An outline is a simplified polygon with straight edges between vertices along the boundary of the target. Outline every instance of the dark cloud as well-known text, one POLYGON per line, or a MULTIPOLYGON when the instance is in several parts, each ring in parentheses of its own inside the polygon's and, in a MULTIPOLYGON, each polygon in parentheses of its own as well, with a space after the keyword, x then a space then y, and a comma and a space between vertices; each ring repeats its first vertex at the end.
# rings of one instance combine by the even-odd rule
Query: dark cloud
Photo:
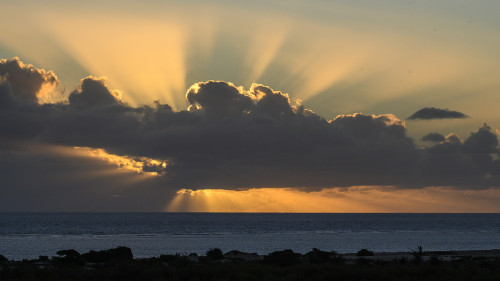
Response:
POLYGON ((252 103, 252 97, 248 95, 240 88, 235 87, 233 84, 220 81, 209 81, 202 83, 197 83, 191 87, 187 92, 186 97, 190 105, 189 110, 201 110, 205 112, 207 116, 216 118, 239 117, 246 111, 250 110, 252 103))
POLYGON ((74 90, 69 96, 69 102, 72 107, 83 109, 98 106, 114 105, 115 104, 121 103, 120 99, 121 93, 115 90, 111 90, 106 86, 104 78, 99 78, 90 76, 81 80, 80 89, 74 90))
POLYGON ((480 128, 479 128, 478 132, 474 132, 468 137, 463 144, 465 150, 470 153, 480 154, 497 153, 498 151, 498 138, 496 134, 492 132, 491 128, 486 123, 480 128))
POLYGON ((429 133, 421 138, 422 141, 435 142, 444 142, 446 140, 444 136, 438 133, 429 133))
POLYGON ((263 85, 257 84, 253 84, 250 90, 254 97, 259 98, 258 102, 255 107, 254 111, 261 113, 266 114, 274 118, 284 117, 287 116, 289 117, 293 115, 293 110, 290 106, 290 101, 289 96, 280 92, 276 92, 269 88, 263 85))
POLYGON ((442 135, 438 133, 429 133, 421 138, 422 141, 433 142, 438 142, 436 143, 444 142, 460 144, 462 143, 462 141, 456 134, 452 133, 451 133, 446 136, 442 135))
POLYGON ((476 132, 473 132, 463 143, 453 134, 448 135, 445 141, 428 149, 422 158, 421 166, 418 167, 422 176, 433 180, 436 185, 441 185, 462 186, 470 188, 476 188, 487 185, 492 186, 499 186, 499 176, 498 143, 497 136, 486 124, 476 132))
POLYGON ((419 110, 407 118, 407 119, 412 120, 423 119, 421 120, 440 119, 444 119, 463 118, 467 118, 468 116, 463 113, 457 111, 453 111, 448 109, 441 109, 433 107, 426 107, 419 110))
POLYGON ((38 103, 39 97, 43 90, 49 90, 58 84, 58 77, 51 71, 47 71, 43 69, 37 69, 30 64, 26 65, 16 57, 11 60, 1 59, 0 62, 0 76, 3 76, 3 79, 10 84, 14 98, 27 102, 38 103))
POLYGON ((25 211, 90 211, 111 211, 115 212, 132 211, 158 211, 164 209, 166 201, 174 196, 175 190, 162 188, 163 179, 159 177, 148 177, 132 172, 117 172, 116 165, 94 158, 83 155, 76 155, 75 151, 68 147, 62 147, 32 142, 9 142, 0 142, 0 212, 25 211))
MULTIPOLYGON (((0 129, 4 137, 71 146, 81 146, 105 149, 109 153, 142 159, 146 157, 166 161, 169 165, 145 164, 143 170, 159 172, 163 188, 242 188, 265 187, 300 187, 315 188, 363 185, 377 185, 405 187, 450 186, 473 188, 500 186, 500 176, 496 135, 487 125, 472 134, 463 142, 455 135, 441 136, 439 143, 427 148, 418 147, 406 133, 405 123, 392 114, 376 115, 341 115, 329 121, 291 100, 287 95, 263 85, 255 84, 248 90, 223 81, 211 81, 194 84, 187 92, 186 97, 190 105, 188 110, 174 111, 170 106, 157 102, 151 106, 132 107, 120 101, 114 91, 107 88, 102 79, 90 77, 82 80, 80 88, 70 95, 69 103, 49 104, 16 104, 0 111, 0 129)), ((10 89, 0 87, 0 94, 10 89)))
POLYGON ((8 82, 5 77, 1 76, 0 77, 0 108, 4 109, 10 107, 13 101, 12 98, 11 86, 8 82))

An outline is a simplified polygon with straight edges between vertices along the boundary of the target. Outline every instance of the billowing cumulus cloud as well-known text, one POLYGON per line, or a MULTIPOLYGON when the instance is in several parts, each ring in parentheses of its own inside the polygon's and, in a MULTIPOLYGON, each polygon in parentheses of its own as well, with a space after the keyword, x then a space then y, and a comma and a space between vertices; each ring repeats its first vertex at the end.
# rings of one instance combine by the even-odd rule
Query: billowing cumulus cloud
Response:
POLYGON ((121 94, 118 90, 112 90, 108 89, 105 83, 105 78, 99 78, 92 76, 88 77, 81 80, 80 89, 74 90, 69 96, 69 102, 72 107, 83 109, 97 106, 101 106, 117 104, 121 102, 120 100, 121 94))
POLYGON ((472 133, 463 143, 453 135, 446 137, 447 142, 443 142, 428 149, 424 155, 423 162, 424 166, 421 166, 422 175, 431 178, 435 180, 435 185, 446 185, 465 186, 470 188, 483 186, 484 184, 488 184, 492 186, 498 186, 499 175, 498 146, 497 136, 486 124, 476 132, 472 133))
MULTIPOLYGON (((80 88, 70 94, 69 102, 56 104, 16 103, 9 107, 0 107, 0 129, 4 137, 61 145, 100 148, 109 153, 126 156, 132 159, 157 159, 161 165, 144 165, 144 171, 160 174, 163 188, 172 189, 286 187, 320 188, 365 185, 378 185, 408 188, 431 186, 453 186, 467 188, 482 188, 500 185, 500 167, 497 136, 486 124, 463 141, 452 133, 429 148, 420 148, 407 135, 404 121, 391 114, 377 115, 354 114, 338 116, 332 120, 326 120, 300 104, 290 100, 289 95, 255 83, 248 90, 223 81, 211 81, 196 83, 188 89, 186 96, 189 106, 186 110, 174 111, 171 106, 157 102, 152 105, 133 107, 120 101, 116 91, 109 89, 101 78, 87 77, 81 81, 80 88)), ((2 85, 0 92, 10 93, 10 87, 2 85)))
POLYGON ((480 128, 479 128, 478 132, 473 132, 468 139, 465 140, 464 144, 464 148, 469 152, 478 154, 485 153, 483 154, 492 153, 498 153, 498 137, 486 123, 480 128))
POLYGON ((190 105, 189 110, 201 110, 205 112, 208 117, 234 117, 238 118, 246 111, 250 110, 252 103, 252 97, 244 92, 242 88, 236 88, 233 84, 220 81, 210 81, 203 83, 197 83, 188 90, 186 97, 190 105))
POLYGON ((441 142, 445 141, 445 137, 442 135, 438 133, 429 133, 421 138, 422 141, 433 142, 441 142))
POLYGON ((460 119, 467 118, 469 117, 463 113, 457 111, 453 111, 448 109, 443 109, 432 107, 425 107, 412 114, 412 115, 407 118, 410 120, 415 120, 420 119, 424 120, 439 119, 451 119, 456 118, 460 119))
POLYGON ((16 57, 11 60, 1 59, 0 62, 0 75, 3 81, 9 83, 11 88, 13 97, 25 102, 36 103, 46 98, 45 95, 53 89, 58 83, 58 77, 51 71, 47 71, 43 69, 39 69, 30 64, 26 65, 16 57))
MULTIPOLYGON (((456 135, 457 134, 451 133, 446 136, 443 135, 438 133, 429 133, 421 138, 422 141, 439 143, 444 142, 462 144, 462 140, 456 135)), ((482 129, 483 128, 479 129, 482 130, 482 129)))

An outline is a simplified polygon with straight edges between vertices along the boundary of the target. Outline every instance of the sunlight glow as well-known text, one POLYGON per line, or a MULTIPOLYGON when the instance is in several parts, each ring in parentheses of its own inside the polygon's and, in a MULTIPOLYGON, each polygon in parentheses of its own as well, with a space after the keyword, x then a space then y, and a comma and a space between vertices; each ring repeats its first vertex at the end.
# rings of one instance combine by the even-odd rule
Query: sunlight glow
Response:
POLYGON ((180 105, 185 101, 176 94, 184 92, 186 87, 185 82, 186 70, 185 66, 186 32, 183 26, 173 23, 163 22, 141 18, 122 18, 113 16, 96 14, 91 22, 85 17, 71 15, 71 19, 67 19, 65 24, 61 26, 61 16, 49 17, 54 20, 48 22, 50 34, 72 57, 93 74, 99 76, 108 76, 110 85, 114 88, 125 89, 127 92, 126 99, 133 104, 149 103, 158 99, 175 107, 180 105))
POLYGON ((416 92, 441 85, 462 84, 466 87, 482 85, 475 82, 479 78, 487 85, 496 82, 474 75, 474 79, 463 79, 464 77, 471 78, 469 70, 483 68, 485 64, 473 56, 481 56, 467 50, 470 46, 456 46, 449 42, 437 41, 430 45, 426 36, 407 37, 403 34, 394 34, 394 31, 381 29, 371 34, 357 26, 337 27, 325 25, 304 24, 297 28, 303 39, 298 43, 287 42, 289 47, 277 60, 289 69, 289 77, 284 84, 292 86, 295 97, 306 101, 325 91, 330 91, 332 96, 341 95, 336 101, 341 103, 345 94, 350 94, 349 103, 337 105, 345 112, 361 110, 367 105, 399 98, 416 92), (337 84, 349 84, 356 85, 364 91, 358 92, 351 88, 352 93, 334 92, 337 84), (359 95, 363 98, 357 99, 351 95, 359 95))
POLYGON ((75 150, 79 152, 80 155, 89 155, 87 156, 98 158, 115 165, 120 169, 122 169, 130 171, 134 171, 138 173, 143 173, 147 175, 158 176, 162 175, 161 171, 166 168, 168 164, 167 161, 158 160, 150 158, 144 157, 139 157, 121 156, 107 153, 104 149, 97 149, 86 147, 74 147, 75 150), (156 167, 156 169, 149 171, 145 167, 147 166, 156 167))
POLYGON ((499 212, 500 208, 497 203, 500 198, 500 189, 468 190, 461 190, 444 187, 430 187, 422 189, 397 189, 393 187, 381 187, 359 186, 347 188, 331 188, 307 192, 290 188, 265 188, 242 190, 205 189, 200 190, 181 189, 166 207, 164 211, 174 212, 178 211, 187 212, 293 212, 308 213, 339 212, 343 213, 388 212, 416 212, 420 213, 451 212, 499 212))
POLYGON ((279 52, 282 47, 289 32, 285 26, 275 27, 274 25, 272 29, 263 26, 263 27, 258 28, 252 36, 252 41, 249 46, 247 56, 245 60, 244 66, 250 68, 250 72, 245 75, 244 79, 246 85, 250 85, 253 83, 258 83, 269 66, 279 55, 279 52))
POLYGON ((156 3, 148 8, 127 3, 116 7, 108 2, 98 12, 92 5, 80 4, 78 8, 37 6, 29 12, 14 4, 7 4, 11 12, 0 21, 6 27, 0 43, 20 55, 22 59, 45 65, 65 67, 62 76, 71 68, 86 69, 87 75, 108 76, 110 87, 124 90, 124 100, 132 105, 149 104, 156 99, 169 104, 179 111, 187 105, 184 95, 187 85, 206 80, 222 80, 249 87, 254 81, 291 94, 292 99, 300 99, 308 106, 330 108, 337 113, 367 112, 380 113, 380 104, 397 101, 401 104, 414 103, 417 95, 427 102, 433 101, 457 108, 475 103, 469 112, 471 116, 486 116, 496 120, 493 101, 486 105, 481 101, 488 99, 497 100, 498 79, 490 73, 498 73, 498 47, 500 43, 494 26, 488 26, 483 22, 471 23, 447 13, 421 16, 422 10, 408 11, 397 7, 369 9, 343 1, 330 2, 318 1, 313 3, 299 2, 292 4, 297 10, 270 5, 269 9, 240 3, 212 4, 198 3, 195 12, 192 5, 180 2, 165 5, 156 3), (315 101, 316 96, 324 94, 329 96, 315 101), (439 91, 439 95, 425 95, 433 91, 439 91))
POLYGON ((84 147, 73 147, 61 145, 56 145, 30 141, 16 141, 14 142, 4 142, 1 144, 14 150, 25 151, 31 154, 37 155, 37 154, 45 156, 50 155, 66 159, 71 166, 71 161, 83 161, 89 168, 84 170, 75 170, 71 172, 58 175, 58 180, 65 181, 85 181, 89 179, 101 179, 107 182, 113 182, 113 184, 107 184, 105 188, 117 187, 124 189, 137 183, 142 183, 152 179, 157 178, 159 174, 155 172, 144 172, 141 167, 147 164, 153 164, 164 168, 167 166, 167 162, 146 158, 136 158, 113 155, 107 153, 102 149, 95 149, 84 147))

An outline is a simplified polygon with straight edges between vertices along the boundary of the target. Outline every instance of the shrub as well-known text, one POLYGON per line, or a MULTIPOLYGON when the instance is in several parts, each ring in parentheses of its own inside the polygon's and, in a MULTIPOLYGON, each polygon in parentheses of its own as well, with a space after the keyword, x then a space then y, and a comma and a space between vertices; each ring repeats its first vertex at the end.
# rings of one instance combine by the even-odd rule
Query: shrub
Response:
POLYGON ((336 252, 330 252, 322 251, 316 248, 313 248, 313 250, 309 252, 304 255, 310 263, 323 263, 329 261, 332 256, 335 257, 337 257, 338 256, 336 252))
POLYGON ((113 261, 129 261, 133 260, 133 255, 131 249, 127 247, 121 246, 120 247, 99 251, 91 251, 87 253, 81 255, 82 259, 87 262, 100 263, 108 262, 113 261))
POLYGON ((358 251, 356 255, 359 256, 374 256, 374 252, 372 251, 370 251, 366 249, 360 249, 362 250, 358 251))
POLYGON ((182 255, 177 254, 175 255, 160 255, 159 259, 163 262, 167 263, 170 266, 180 267, 188 265, 192 263, 186 256, 182 256, 182 255))
POLYGON ((280 266, 289 266, 294 265, 300 263, 300 254, 296 253, 289 249, 286 250, 273 252, 264 257, 264 263, 267 263, 280 266))
POLYGON ((77 251, 73 249, 70 249, 66 250, 61 250, 56 252, 56 254, 63 257, 63 258, 74 259, 78 258, 80 255, 81 254, 77 251))
POLYGON ((411 250, 412 254, 414 257, 414 262, 417 263, 421 263, 423 260, 423 250, 422 246, 418 246, 416 250, 411 250))
POLYGON ((220 260, 224 258, 223 254, 221 250, 222 249, 216 248, 212 248, 206 252, 206 257, 210 260, 220 260))

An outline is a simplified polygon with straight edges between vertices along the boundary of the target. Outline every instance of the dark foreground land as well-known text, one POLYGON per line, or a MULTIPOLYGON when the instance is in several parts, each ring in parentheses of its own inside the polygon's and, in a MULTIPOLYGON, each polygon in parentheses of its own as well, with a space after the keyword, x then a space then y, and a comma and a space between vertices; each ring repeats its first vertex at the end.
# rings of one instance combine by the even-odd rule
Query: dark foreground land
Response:
POLYGON ((209 250, 204 256, 190 255, 162 255, 158 257, 139 259, 134 259, 131 250, 125 246, 102 251, 92 251, 82 254, 74 250, 64 250, 57 252, 58 256, 52 257, 41 256, 34 260, 10 261, 0 255, 0 281, 17 280, 119 280, 123 281, 132 280, 151 281, 160 280, 264 280, 399 280, 496 280, 500 280, 500 250, 482 251, 440 252, 424 252, 421 247, 406 253, 374 253, 364 249, 355 254, 340 255, 335 252, 327 252, 315 249, 305 255, 288 250, 274 252, 264 256, 236 251, 232 251, 224 254, 218 249, 209 250))

